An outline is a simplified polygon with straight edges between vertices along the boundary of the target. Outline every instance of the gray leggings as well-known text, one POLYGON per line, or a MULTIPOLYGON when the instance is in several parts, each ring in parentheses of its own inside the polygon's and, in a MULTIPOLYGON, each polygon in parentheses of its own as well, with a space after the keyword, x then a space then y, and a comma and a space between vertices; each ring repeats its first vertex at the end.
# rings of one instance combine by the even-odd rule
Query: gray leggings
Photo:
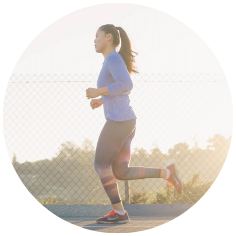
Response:
POLYGON ((160 178, 160 173, 161 169, 145 167, 129 167, 131 156, 130 150, 131 142, 135 134, 136 126, 136 119, 133 119, 121 122, 118 122, 108 119, 105 124, 102 130, 98 139, 95 155, 94 164, 95 169, 108 196, 112 204, 118 203, 121 201, 116 180, 129 180, 149 178, 160 178))

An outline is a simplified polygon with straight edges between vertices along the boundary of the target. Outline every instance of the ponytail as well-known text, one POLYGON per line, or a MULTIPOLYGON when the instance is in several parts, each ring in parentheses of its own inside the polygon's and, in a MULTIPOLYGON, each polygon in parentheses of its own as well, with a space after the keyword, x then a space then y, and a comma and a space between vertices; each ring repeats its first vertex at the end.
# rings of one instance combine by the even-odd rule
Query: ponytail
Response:
POLYGON ((121 47, 118 53, 121 55, 127 67, 129 74, 134 73, 139 73, 138 71, 133 68, 137 68, 133 66, 135 61, 134 57, 136 57, 131 53, 139 54, 136 52, 132 51, 131 47, 131 43, 126 33, 123 28, 119 27, 116 27, 112 24, 108 24, 100 27, 99 29, 105 32, 105 34, 107 34, 111 33, 113 37, 113 43, 116 48, 120 43, 120 38, 121 40, 121 47), (120 33, 120 37, 119 38, 119 33, 120 33))

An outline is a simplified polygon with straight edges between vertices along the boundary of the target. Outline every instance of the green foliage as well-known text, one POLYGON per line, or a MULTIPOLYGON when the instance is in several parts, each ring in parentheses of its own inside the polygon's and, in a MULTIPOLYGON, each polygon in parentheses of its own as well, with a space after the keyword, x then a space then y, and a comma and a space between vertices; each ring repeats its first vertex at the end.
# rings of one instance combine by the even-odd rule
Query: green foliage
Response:
MULTIPOLYGON (((82 147, 78 147, 75 143, 71 142, 62 143, 56 156, 51 159, 45 159, 32 162, 27 161, 22 164, 14 152, 12 163, 17 173, 25 186, 34 197, 44 204, 102 204, 109 201, 96 172, 94 168, 94 159, 95 151, 91 141, 85 140, 82 147), (47 196, 47 198, 42 198, 42 196, 47 196), (57 198, 51 196, 55 196, 56 194, 57 198)), ((200 149, 197 144, 191 150, 186 143, 180 143, 169 149, 167 154, 163 154, 156 144, 149 154, 144 148, 136 148, 132 154, 130 166, 136 166, 165 168, 169 162, 175 161, 181 173, 181 178, 186 180, 183 184, 184 194, 178 195, 175 189, 167 183, 162 189, 155 183, 155 187, 159 190, 155 192, 146 191, 142 188, 153 190, 154 182, 150 179, 146 179, 134 181, 130 181, 130 187, 132 189, 131 203, 141 204, 162 203, 195 203, 202 197, 212 184, 212 182, 200 182, 198 173, 191 177, 194 172, 201 173, 205 181, 214 180, 218 175, 226 159, 232 137, 226 139, 219 134, 208 140, 209 146, 205 149, 200 149)))
POLYGON ((39 202, 40 203, 43 205, 47 205, 58 204, 63 204, 63 199, 57 199, 57 197, 50 197, 44 198, 44 197, 42 198, 36 198, 39 202))
POLYGON ((91 199, 93 200, 91 200, 86 204, 95 204, 95 200, 91 199))
POLYGON ((131 197, 130 198, 130 203, 133 204, 145 204, 148 200, 148 196, 147 192, 143 189, 141 192, 136 190, 131 191, 133 192, 133 193, 131 197))
POLYGON ((162 189, 156 191, 156 192, 147 194, 149 193, 147 191, 143 190, 140 192, 136 191, 138 190, 132 192, 131 200, 130 203, 133 204, 143 204, 147 203, 152 204, 167 204, 175 203, 190 204, 194 204, 207 192, 211 185, 212 185, 213 181, 200 181, 199 178, 199 172, 198 174, 194 173, 193 177, 189 180, 183 182, 183 193, 184 194, 180 195, 177 193, 175 188, 173 187, 168 183, 166 183, 166 186, 162 189))

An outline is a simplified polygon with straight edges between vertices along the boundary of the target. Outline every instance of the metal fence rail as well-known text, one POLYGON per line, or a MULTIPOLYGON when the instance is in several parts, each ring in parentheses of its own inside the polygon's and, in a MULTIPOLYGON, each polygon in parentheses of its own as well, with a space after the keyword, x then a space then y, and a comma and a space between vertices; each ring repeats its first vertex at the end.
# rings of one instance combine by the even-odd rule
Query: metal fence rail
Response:
MULTIPOLYGON (((4 105, 4 132, 6 144, 13 165, 17 173, 29 192, 43 204, 110 204, 109 200, 94 169, 93 163, 97 139, 104 123, 103 107, 92 110, 87 99, 85 90, 90 87, 96 88, 96 81, 97 75, 25 75, 12 75, 7 88, 4 105)), ((231 136, 226 137, 218 131, 213 136, 211 130, 218 125, 223 130, 230 130, 232 125, 229 90, 223 74, 175 74, 152 75, 132 76, 134 87, 130 95, 131 104, 138 118, 137 130, 133 142, 136 147, 132 152, 130 166, 139 166, 165 168, 169 163, 174 162, 178 165, 181 177, 184 183, 184 192, 182 196, 177 195, 174 189, 163 179, 143 179, 127 181, 117 180, 122 200, 126 203, 140 203, 144 204, 163 203, 184 203, 189 204, 196 203, 207 191, 218 175, 224 163, 230 146, 231 136), (190 147, 189 140, 178 140, 177 134, 185 138, 187 132, 193 133, 196 127, 211 136, 208 140, 209 144, 206 148, 200 148, 196 141, 194 146, 190 147), (214 104, 224 112, 222 116, 214 116, 214 104), (159 142, 170 147, 165 154, 159 146, 159 142), (148 151, 144 148, 143 144, 153 144, 152 149, 148 151), (205 113, 208 109, 212 111, 212 117, 205 113), (230 117, 227 123, 223 117, 230 117), (205 100, 200 100, 203 95, 205 100), (175 128, 170 128, 172 123, 175 128)))

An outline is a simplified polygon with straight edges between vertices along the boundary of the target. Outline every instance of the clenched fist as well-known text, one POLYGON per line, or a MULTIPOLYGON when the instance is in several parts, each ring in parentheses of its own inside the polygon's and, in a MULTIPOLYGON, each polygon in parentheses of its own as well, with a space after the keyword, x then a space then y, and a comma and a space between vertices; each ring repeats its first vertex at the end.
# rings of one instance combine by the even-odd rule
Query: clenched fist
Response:
POLYGON ((86 91, 86 95, 87 99, 98 97, 100 94, 99 93, 99 89, 95 88, 88 88, 86 91))
POLYGON ((103 103, 102 99, 92 99, 90 103, 90 105, 92 108, 93 109, 100 107, 103 103))

